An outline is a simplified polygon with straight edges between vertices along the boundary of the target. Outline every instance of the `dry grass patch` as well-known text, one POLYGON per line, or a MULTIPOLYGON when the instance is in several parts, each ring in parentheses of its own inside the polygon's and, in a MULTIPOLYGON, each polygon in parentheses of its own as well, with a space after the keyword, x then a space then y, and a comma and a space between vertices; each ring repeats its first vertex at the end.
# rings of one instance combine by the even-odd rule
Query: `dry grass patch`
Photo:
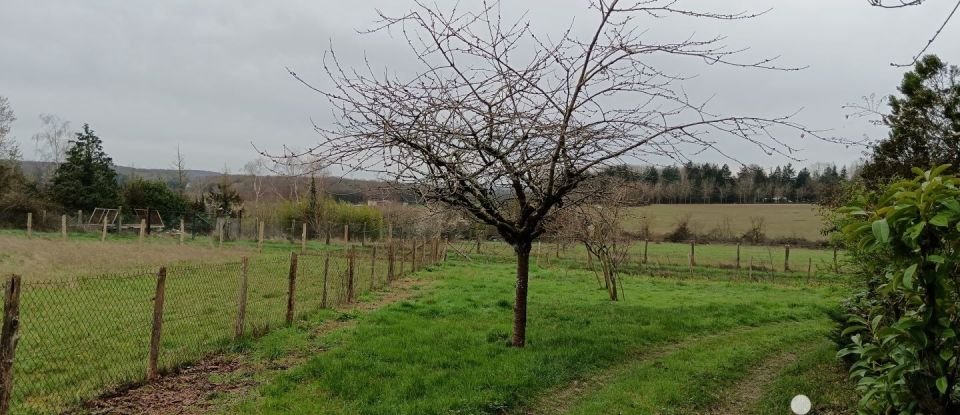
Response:
POLYGON ((223 249, 197 246, 182 246, 171 244, 140 244, 133 242, 62 241, 39 239, 29 239, 13 236, 0 236, 0 275, 17 274, 21 275, 28 281, 58 279, 72 276, 121 271, 125 269, 149 267, 179 263, 218 263, 230 261, 238 261, 241 256, 254 254, 252 250, 232 247, 223 249))

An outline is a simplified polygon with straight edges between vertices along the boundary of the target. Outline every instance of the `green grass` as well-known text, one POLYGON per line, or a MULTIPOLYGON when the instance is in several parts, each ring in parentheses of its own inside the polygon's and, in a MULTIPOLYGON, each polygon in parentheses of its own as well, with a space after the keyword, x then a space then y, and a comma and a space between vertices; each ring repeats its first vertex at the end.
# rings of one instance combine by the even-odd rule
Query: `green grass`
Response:
POLYGON ((837 286, 810 288, 763 284, 698 280, 684 281, 634 277, 624 278, 627 301, 609 302, 588 272, 559 269, 534 269, 530 286, 529 343, 525 349, 508 348, 513 287, 512 268, 506 264, 480 265, 461 262, 443 267, 427 276, 436 279, 431 290, 418 297, 360 317, 357 326, 330 334, 322 339, 331 348, 303 365, 271 380, 257 395, 225 409, 225 413, 381 414, 386 413, 449 414, 487 414, 521 410, 536 403, 541 396, 572 381, 611 371, 620 374, 594 395, 579 398, 569 407, 576 413, 655 413, 666 407, 677 413, 710 405, 716 400, 712 392, 741 377, 752 364, 772 354, 790 349, 801 341, 820 339, 828 322, 826 314, 845 292, 837 286), (657 362, 644 360, 645 353, 656 348, 677 349, 657 362), (620 372, 622 365, 638 368, 620 372))
MULTIPOLYGON (((128 270, 112 275, 94 275, 47 281, 27 281, 22 288, 20 338, 14 368, 16 375, 13 391, 13 414, 56 413, 117 386, 142 381, 146 372, 156 279, 156 269, 139 271, 128 270)), ((239 261, 226 263, 168 267, 159 366, 166 369, 196 360, 207 354, 231 347, 235 321, 241 268, 239 261)), ((284 324, 287 305, 289 253, 269 252, 251 260, 248 269, 248 300, 245 326, 247 333, 261 333, 284 324)), ((300 255, 296 295, 297 318, 304 318, 320 309, 323 291, 323 255, 300 255)), ((383 253, 372 263, 369 254, 360 252, 355 267, 355 292, 361 294, 386 283, 387 262, 383 253)), ((335 254, 331 259, 327 285, 329 305, 344 301, 347 259, 335 254)))

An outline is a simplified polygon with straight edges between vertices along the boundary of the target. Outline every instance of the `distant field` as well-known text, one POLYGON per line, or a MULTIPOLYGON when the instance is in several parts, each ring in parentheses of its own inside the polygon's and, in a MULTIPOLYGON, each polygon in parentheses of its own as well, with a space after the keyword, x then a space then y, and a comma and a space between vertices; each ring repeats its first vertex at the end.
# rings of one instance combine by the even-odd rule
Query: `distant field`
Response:
POLYGON ((739 235, 749 229, 751 217, 764 217, 767 238, 801 238, 813 241, 826 239, 820 234, 822 222, 815 205, 809 204, 681 204, 675 205, 663 204, 632 208, 626 225, 627 231, 639 232, 642 226, 641 217, 649 218, 651 231, 656 235, 666 234, 673 230, 679 219, 686 215, 690 215, 690 224, 693 231, 699 234, 705 234, 718 227, 723 227, 727 223, 734 234, 739 235))

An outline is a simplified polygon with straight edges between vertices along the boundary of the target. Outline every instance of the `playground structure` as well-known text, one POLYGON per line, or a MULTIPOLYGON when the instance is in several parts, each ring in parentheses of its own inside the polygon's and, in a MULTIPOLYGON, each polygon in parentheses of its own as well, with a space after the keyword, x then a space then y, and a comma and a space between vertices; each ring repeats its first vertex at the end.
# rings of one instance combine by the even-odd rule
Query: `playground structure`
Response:
POLYGON ((103 208, 95 208, 84 225, 85 228, 92 229, 96 229, 105 225, 117 230, 132 229, 140 230, 141 223, 146 223, 147 231, 159 231, 164 229, 165 225, 159 211, 151 209, 133 209, 137 219, 132 223, 126 224, 122 222, 121 209, 103 208))

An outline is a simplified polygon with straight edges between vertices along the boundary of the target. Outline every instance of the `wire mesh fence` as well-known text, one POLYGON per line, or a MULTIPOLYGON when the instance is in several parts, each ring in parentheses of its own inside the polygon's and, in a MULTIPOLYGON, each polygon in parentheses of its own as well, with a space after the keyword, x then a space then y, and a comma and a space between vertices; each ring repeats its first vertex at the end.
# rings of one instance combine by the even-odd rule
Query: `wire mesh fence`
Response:
MULTIPOLYGON (((145 381, 157 373, 165 372, 224 349, 241 336, 258 335, 324 308, 333 308, 358 299, 421 267, 441 260, 442 244, 439 240, 395 241, 389 243, 338 250, 287 252, 215 264, 170 266, 157 269, 140 269, 114 274, 23 282, 19 296, 19 328, 14 332, 19 338, 12 367, 13 379, 9 402, 12 414, 61 413, 111 390, 145 381)), ((2 284, 5 290, 12 278, 6 278, 2 284)))

